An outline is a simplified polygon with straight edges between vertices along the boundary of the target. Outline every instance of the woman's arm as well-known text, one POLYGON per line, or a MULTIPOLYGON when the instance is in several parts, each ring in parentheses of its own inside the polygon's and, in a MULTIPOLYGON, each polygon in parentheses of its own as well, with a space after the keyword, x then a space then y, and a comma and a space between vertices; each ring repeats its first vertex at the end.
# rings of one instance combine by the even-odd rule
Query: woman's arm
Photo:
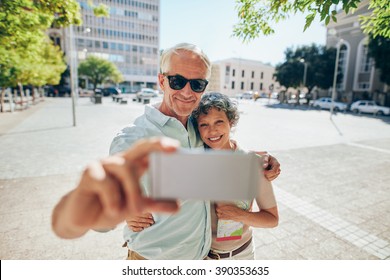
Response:
POLYGON ((277 206, 267 209, 262 209, 258 211, 254 212, 249 212, 238 207, 234 205, 222 204, 216 204, 216 211, 218 219, 232 220, 246 224, 246 225, 261 228, 270 228, 278 226, 278 211, 277 206))
POLYGON ((261 176, 260 181, 258 187, 258 194, 256 198, 256 202, 260 210, 255 212, 250 212, 242 209, 232 204, 228 204, 216 203, 216 213, 218 218, 221 219, 232 220, 236 221, 241 222, 249 226, 264 228, 269 228, 278 226, 279 219, 277 205, 273 190, 272 183, 263 176, 261 176))

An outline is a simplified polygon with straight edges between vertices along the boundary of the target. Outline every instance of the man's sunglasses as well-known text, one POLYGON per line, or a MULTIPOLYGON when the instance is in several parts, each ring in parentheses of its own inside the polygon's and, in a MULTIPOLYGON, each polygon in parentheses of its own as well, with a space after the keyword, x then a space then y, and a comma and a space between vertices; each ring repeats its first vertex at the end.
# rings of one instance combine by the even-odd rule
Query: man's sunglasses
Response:
POLYGON ((195 92, 199 93, 203 92, 208 84, 208 80, 204 79, 187 79, 179 74, 172 76, 164 74, 163 75, 168 78, 170 88, 174 90, 180 90, 184 88, 189 81, 191 89, 195 92))

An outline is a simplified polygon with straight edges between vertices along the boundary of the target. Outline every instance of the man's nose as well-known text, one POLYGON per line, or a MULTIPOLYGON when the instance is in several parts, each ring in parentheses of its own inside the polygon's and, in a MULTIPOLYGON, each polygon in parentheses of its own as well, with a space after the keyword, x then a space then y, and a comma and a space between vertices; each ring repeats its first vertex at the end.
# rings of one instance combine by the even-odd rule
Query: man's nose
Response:
POLYGON ((182 90, 182 94, 188 96, 193 95, 194 93, 191 88, 190 83, 191 82, 187 82, 185 86, 182 90))

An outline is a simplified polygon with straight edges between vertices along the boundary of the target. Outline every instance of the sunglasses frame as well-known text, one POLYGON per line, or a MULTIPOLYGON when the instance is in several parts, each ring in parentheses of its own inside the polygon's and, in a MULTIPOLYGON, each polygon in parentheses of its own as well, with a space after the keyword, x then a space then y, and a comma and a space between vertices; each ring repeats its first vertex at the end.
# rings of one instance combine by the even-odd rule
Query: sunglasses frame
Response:
POLYGON ((178 74, 174 75, 169 75, 165 73, 161 74, 164 75, 168 80, 169 85, 171 89, 176 90, 180 90, 184 88, 187 84, 188 83, 190 83, 191 90, 197 93, 201 93, 204 92, 209 82, 208 80, 204 79, 188 79, 178 74), (185 83, 183 87, 179 88, 176 89, 171 86, 171 79, 174 78, 179 78, 186 82, 185 83), (196 90, 193 87, 193 83, 191 82, 205 83, 204 89, 200 91, 196 90))

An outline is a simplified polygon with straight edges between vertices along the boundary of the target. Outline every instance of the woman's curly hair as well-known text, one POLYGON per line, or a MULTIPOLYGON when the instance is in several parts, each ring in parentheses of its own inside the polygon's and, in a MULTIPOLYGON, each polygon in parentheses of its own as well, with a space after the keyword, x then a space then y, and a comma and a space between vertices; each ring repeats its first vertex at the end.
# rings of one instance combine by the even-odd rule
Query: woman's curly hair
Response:
POLYGON ((222 94, 218 92, 208 92, 210 93, 205 93, 202 97, 200 102, 198 106, 192 113, 192 118, 196 121, 201 114, 208 114, 209 110, 213 108, 216 108, 221 111, 224 111, 232 127, 236 125, 239 119, 239 115, 237 105, 237 103, 233 101, 226 95, 222 94))

